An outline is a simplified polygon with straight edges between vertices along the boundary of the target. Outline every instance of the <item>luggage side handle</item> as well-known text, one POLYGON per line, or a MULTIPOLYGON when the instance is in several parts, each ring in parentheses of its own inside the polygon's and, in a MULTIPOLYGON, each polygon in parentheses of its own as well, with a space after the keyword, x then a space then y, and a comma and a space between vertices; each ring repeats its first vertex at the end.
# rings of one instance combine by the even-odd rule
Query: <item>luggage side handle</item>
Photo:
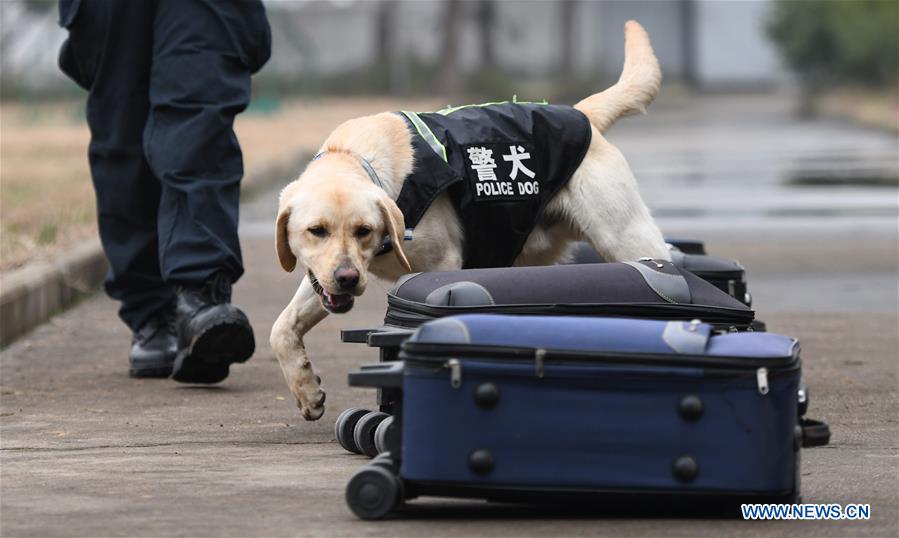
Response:
POLYGON ((704 244, 702 241, 678 238, 666 238, 664 240, 669 245, 687 254, 694 254, 703 255, 707 254, 704 244))
POLYGON ((669 321, 666 325, 662 335, 662 339, 667 346, 679 354, 685 354, 700 355, 704 353, 707 347, 711 332, 711 326, 706 324, 702 324, 700 320, 696 319, 689 322, 675 321, 669 321))
POLYGON ((404 368, 404 361, 391 361, 391 362, 363 365, 360 369, 348 374, 348 385, 356 387, 373 387, 380 388, 391 387, 398 388, 402 387, 404 368))
POLYGON ((802 417, 800 420, 800 425, 802 432, 802 448, 828 445, 830 440, 831 434, 829 426, 825 422, 802 417))

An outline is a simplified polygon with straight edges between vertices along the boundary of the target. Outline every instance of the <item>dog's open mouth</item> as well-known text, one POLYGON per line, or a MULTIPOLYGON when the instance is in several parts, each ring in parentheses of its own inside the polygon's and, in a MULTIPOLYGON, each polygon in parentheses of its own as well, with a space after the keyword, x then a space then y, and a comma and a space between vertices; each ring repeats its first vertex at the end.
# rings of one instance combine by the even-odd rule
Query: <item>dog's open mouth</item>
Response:
POLYGON ((310 271, 308 271, 309 278, 315 292, 319 295, 322 306, 330 312, 336 314, 345 313, 352 309, 354 302, 354 296, 350 294, 334 294, 330 293, 323 288, 314 274, 310 271))

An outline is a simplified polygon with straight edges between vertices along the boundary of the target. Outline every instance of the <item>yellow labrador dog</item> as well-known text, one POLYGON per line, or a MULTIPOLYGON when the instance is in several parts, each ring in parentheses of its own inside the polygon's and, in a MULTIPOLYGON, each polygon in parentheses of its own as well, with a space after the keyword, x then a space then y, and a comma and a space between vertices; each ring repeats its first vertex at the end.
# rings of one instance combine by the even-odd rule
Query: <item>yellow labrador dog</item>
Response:
MULTIPOLYGON (((412 130, 402 116, 394 113, 383 113, 344 122, 328 137, 322 147, 321 157, 313 160, 299 178, 282 190, 276 225, 277 254, 282 267, 289 272, 301 263, 306 273, 299 288, 272 328, 270 343, 305 420, 318 420, 324 413, 325 394, 304 349, 303 336, 329 313, 343 313, 352 308, 354 298, 365 291, 369 272, 381 278, 393 280, 411 271, 452 270, 462 268, 464 228, 446 192, 432 202, 415 228, 414 240, 403 243, 404 217, 395 201, 413 168, 412 130), (385 236, 389 236, 394 255, 375 256, 385 236)), ((589 120, 592 137, 580 166, 544 209, 544 220, 529 234, 515 265, 545 265, 557 262, 575 240, 587 240, 608 261, 633 260, 643 257, 670 259, 664 240, 640 196, 632 172, 621 153, 601 135, 620 117, 643 112, 658 93, 662 73, 646 32, 635 20, 626 23, 625 63, 617 84, 574 105, 589 120)))

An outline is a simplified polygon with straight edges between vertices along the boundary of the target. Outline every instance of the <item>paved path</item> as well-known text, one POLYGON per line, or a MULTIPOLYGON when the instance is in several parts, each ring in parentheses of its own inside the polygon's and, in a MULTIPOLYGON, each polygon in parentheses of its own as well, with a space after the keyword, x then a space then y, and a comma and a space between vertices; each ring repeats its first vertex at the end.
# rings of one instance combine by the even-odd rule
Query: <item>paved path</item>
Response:
POLYGON ((328 318, 308 336, 308 348, 325 381, 329 408, 323 420, 310 424, 299 419, 267 342, 268 328, 297 285, 296 276, 282 273, 277 265, 270 231, 272 196, 261 196, 247 206, 243 231, 247 274, 236 289, 235 301, 245 307, 256 329, 258 348, 251 362, 233 369, 231 378, 214 389, 184 386, 165 380, 132 380, 126 377, 127 330, 115 320, 115 304, 99 294, 56 318, 1 353, 2 385, 0 400, 0 536, 466 536, 673 535, 734 536, 893 536, 897 534, 899 455, 897 387, 896 229, 876 223, 855 231, 815 225, 814 216, 795 227, 781 221, 776 233, 755 234, 745 227, 724 231, 711 220, 660 216, 664 229, 708 238, 711 252, 740 259, 749 269, 750 285, 762 318, 775 330, 802 338, 805 377, 811 388, 811 415, 828 420, 833 430, 832 445, 803 452, 802 486, 807 502, 872 504, 872 520, 865 522, 749 522, 726 520, 600 518, 473 502, 421 500, 393 520, 367 524, 354 519, 343 502, 343 485, 364 459, 343 453, 333 439, 332 422, 339 409, 371 403, 370 392, 346 387, 346 371, 377 358, 373 350, 338 342, 338 328, 379 323, 384 308, 383 285, 374 285, 349 315, 328 318))

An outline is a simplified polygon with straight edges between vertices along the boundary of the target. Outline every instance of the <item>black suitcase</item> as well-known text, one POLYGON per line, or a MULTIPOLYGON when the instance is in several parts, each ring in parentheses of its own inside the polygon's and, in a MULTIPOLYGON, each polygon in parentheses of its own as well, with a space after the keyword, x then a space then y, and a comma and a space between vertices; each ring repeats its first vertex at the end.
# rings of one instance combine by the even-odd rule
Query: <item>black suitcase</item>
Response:
MULTIPOLYGON (((747 282, 745 269, 738 261, 721 257, 706 254, 703 244, 697 241, 678 240, 666 239, 671 248, 672 261, 676 266, 687 270, 705 280, 748 306, 752 306, 752 299, 747 287, 747 282)), ((570 263, 576 264, 595 263, 605 262, 587 242, 579 242, 573 250, 570 263)))
MULTIPOLYGON (((388 293, 388 307, 383 326, 372 329, 343 330, 342 341, 363 343, 380 348, 381 362, 397 360, 400 345, 424 322, 452 315, 473 313, 623 317, 666 320, 701 320, 722 331, 753 331, 754 310, 704 280, 668 262, 647 259, 635 262, 461 270, 409 274, 400 279, 388 293)), ((357 408, 345 410, 335 423, 335 433, 340 444, 349 451, 373 456, 379 452, 377 429, 392 410, 392 394, 381 391, 378 397, 379 413, 357 408)), ((381 429, 389 428, 389 420, 381 429)))
POLYGON ((388 308, 385 318, 385 325, 414 329, 427 320, 465 313, 504 313, 508 314, 617 316, 673 320, 689 320, 699 318, 721 329, 746 330, 754 319, 754 312, 744 304, 706 281, 668 261, 644 259, 637 262, 479 269, 411 274, 402 278, 388 294, 388 308))

